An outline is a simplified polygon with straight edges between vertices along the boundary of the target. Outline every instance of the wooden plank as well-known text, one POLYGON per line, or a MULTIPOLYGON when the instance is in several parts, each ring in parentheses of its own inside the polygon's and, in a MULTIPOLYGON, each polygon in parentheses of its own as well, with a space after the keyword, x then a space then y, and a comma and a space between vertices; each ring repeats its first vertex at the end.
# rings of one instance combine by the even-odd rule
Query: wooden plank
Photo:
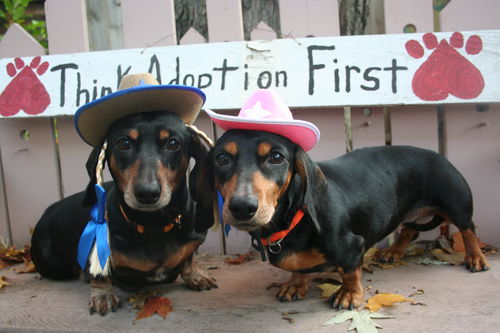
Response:
MULTIPOLYGON (((238 109, 254 89, 269 88, 277 90, 291 107, 320 107, 430 104, 477 103, 500 102, 500 70, 500 53, 495 51, 500 48, 500 30, 485 30, 476 32, 423 34, 380 35, 292 39, 173 46, 143 49, 131 49, 42 57, 41 62, 48 63, 49 69, 42 75, 33 74, 30 80, 39 81, 47 89, 51 102, 38 116, 72 115, 79 106, 115 90, 122 75, 133 72, 152 72, 160 78, 161 82, 191 85, 201 88, 209 97, 205 106, 214 109, 238 109), (459 80, 455 79, 457 73, 470 73, 459 80), (460 48, 460 36, 465 41, 473 41, 460 48), (441 46, 433 50, 433 40, 441 46), (369 55, 359 49, 371 50, 369 55), (405 46, 408 42, 411 46, 408 52, 405 46), (457 67, 448 66, 455 62, 457 67), (438 74, 441 79, 434 79, 438 74)), ((0 76, 0 91, 4 90, 15 80, 8 75, 0 76)), ((0 59, 0 69, 14 66, 14 59, 0 59)), ((32 116, 23 112, 17 112, 16 117, 32 116)), ((34 59, 25 57, 24 64, 30 64, 34 59)), ((0 103, 0 115, 5 114, 0 103)))
POLYGON ((446 106, 448 149, 448 158, 463 175, 470 185, 474 202, 474 212, 473 219, 476 226, 476 232, 483 242, 496 246, 500 246, 500 230, 498 224, 498 216, 500 216, 500 205, 498 204, 500 196, 500 105, 493 104, 488 106, 488 111, 482 112, 477 112, 473 105, 467 105, 453 106, 453 110, 446 106))
POLYGON ((181 39, 179 43, 181 45, 195 44, 199 44, 206 43, 207 42, 205 38, 195 29, 192 27, 188 29, 188 30, 181 39))
POLYGON ((392 134, 392 141, 393 145, 411 145, 432 150, 438 152, 438 141, 437 118, 436 111, 434 106, 405 106, 403 107, 392 107, 391 110, 392 134))
MULTIPOLYGON (((413 32, 434 32, 433 19, 433 0, 421 0, 417 1, 409 0, 384 0, 385 24, 385 32, 395 34, 406 32, 404 29, 408 25, 412 25, 417 29, 413 32)), ((478 29, 477 27, 473 29, 478 29)))
POLYGON ((500 2, 496 0, 477 0, 473 1, 467 0, 451 0, 448 4, 440 13, 440 25, 441 31, 458 31, 475 29, 473 30, 500 29, 500 23, 498 19, 498 16, 500 12, 500 2))
POLYGON ((45 3, 45 13, 47 29, 49 49, 49 54, 55 54, 79 52, 84 52, 89 51, 89 45, 86 8, 84 0, 47 0, 45 3))
POLYGON ((45 54, 45 49, 27 32, 21 26, 14 22, 8 29, 0 41, 0 58, 7 58, 19 56, 36 56, 45 54))
POLYGON ((212 43, 217 42, 236 41, 240 41, 244 39, 244 35, 241 2, 232 0, 206 0, 208 31, 209 41, 212 43))
POLYGON ((143 0, 121 0, 122 11, 123 35, 125 48, 142 48, 154 46, 165 46, 177 44, 175 21, 175 14, 173 0, 148 0, 146 4, 143 0))
POLYGON ((283 38, 296 38, 305 37, 340 36, 340 29, 338 7, 337 1, 325 0, 296 0, 292 1, 286 0, 279 0, 281 29, 283 38))
POLYGON ((262 20, 250 34, 251 36, 251 40, 269 40, 276 39, 277 35, 275 31, 264 22, 262 20))
POLYGON ((0 140, 5 180, 5 186, 13 239, 14 244, 18 246, 29 244, 31 236, 29 232, 30 228, 34 227, 39 218, 48 205, 59 199, 59 189, 55 154, 51 131, 50 119, 46 118, 38 119, 1 119, 0 124, 0 140), (22 130, 29 130, 29 139, 24 141, 21 135, 22 130))

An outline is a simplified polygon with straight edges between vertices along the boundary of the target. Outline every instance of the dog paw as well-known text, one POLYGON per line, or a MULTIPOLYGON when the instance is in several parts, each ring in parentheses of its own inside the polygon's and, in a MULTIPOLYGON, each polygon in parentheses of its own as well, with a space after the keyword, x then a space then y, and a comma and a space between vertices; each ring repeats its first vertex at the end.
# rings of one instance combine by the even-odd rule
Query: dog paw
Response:
POLYGON ((402 251, 398 249, 390 248, 386 248, 388 249, 378 250, 376 253, 374 257, 378 262, 383 263, 391 263, 398 262, 404 255, 404 251, 402 251))
POLYGON ((466 269, 473 273, 476 272, 486 271, 489 270, 490 266, 486 258, 483 254, 479 252, 478 254, 474 255, 466 255, 464 260, 466 269))
POLYGON ((103 294, 92 296, 89 303, 89 308, 90 314, 98 313, 102 316, 106 315, 109 312, 115 312, 121 305, 120 298, 113 293, 103 293, 103 294))
POLYGON ((218 288, 217 283, 216 285, 216 280, 203 270, 199 268, 195 268, 188 274, 181 275, 186 284, 187 287, 193 290, 201 291, 204 290, 209 290, 213 288, 218 288))
POLYGON ((363 289, 348 290, 342 287, 328 299, 331 303, 333 308, 338 310, 347 309, 353 310, 354 308, 358 308, 363 302, 363 289))
POLYGON ((274 286, 279 287, 279 290, 275 297, 281 302, 289 302, 304 299, 307 293, 308 285, 293 283, 295 282, 285 282, 287 283, 275 284, 271 285, 274 286))

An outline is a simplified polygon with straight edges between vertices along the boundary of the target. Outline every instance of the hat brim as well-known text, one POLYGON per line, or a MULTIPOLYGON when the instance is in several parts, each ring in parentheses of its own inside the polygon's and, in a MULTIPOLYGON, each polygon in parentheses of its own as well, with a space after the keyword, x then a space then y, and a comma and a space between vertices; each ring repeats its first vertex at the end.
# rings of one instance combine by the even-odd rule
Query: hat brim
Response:
POLYGON ((234 116, 218 114, 210 110, 206 109, 204 110, 213 121, 223 130, 239 129, 263 131, 274 133, 285 137, 297 144, 305 151, 309 151, 319 142, 320 136, 320 131, 315 125, 309 122, 301 120, 287 120, 261 119, 243 118, 234 116))
POLYGON ((143 85, 117 91, 84 105, 77 110, 74 117, 74 124, 77 131, 84 141, 93 146, 97 146, 104 138, 109 128, 116 120, 129 115, 139 113, 157 111, 168 111, 176 114, 187 124, 192 124, 196 118, 204 103, 206 98, 204 93, 195 87, 178 85, 143 85))

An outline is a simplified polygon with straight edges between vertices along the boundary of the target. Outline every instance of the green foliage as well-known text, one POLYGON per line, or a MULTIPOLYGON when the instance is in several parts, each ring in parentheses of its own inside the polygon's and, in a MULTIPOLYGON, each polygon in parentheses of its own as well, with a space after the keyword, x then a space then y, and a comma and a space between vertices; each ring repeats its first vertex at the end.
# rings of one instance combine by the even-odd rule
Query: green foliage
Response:
POLYGON ((32 0, 3 0, 4 10, 0 10, 0 18, 2 22, 2 28, 6 30, 14 23, 16 23, 20 25, 36 39, 46 48, 48 47, 46 25, 45 21, 37 20, 33 19, 31 15, 26 12, 28 6, 32 0))

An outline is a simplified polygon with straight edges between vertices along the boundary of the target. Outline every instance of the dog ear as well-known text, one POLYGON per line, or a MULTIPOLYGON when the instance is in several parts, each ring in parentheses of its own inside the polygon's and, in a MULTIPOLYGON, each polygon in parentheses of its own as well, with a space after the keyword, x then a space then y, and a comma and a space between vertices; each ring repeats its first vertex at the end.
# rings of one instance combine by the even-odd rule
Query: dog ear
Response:
POLYGON ((96 170, 99 158, 100 153, 104 142, 93 148, 90 154, 86 163, 86 167, 90 180, 85 191, 83 202, 83 206, 90 206, 94 204, 97 200, 95 192, 95 184, 97 183, 96 170))
POLYGON ((317 165, 312 161, 307 153, 297 145, 295 153, 295 175, 300 176, 300 192, 302 195, 303 205, 319 233, 321 228, 318 221, 316 211, 316 206, 320 197, 320 189, 324 187, 325 183, 324 175, 317 165))
POLYGON ((188 129, 192 132, 191 137, 190 155, 195 159, 196 163, 189 176, 189 187, 191 196, 196 203, 195 226, 195 230, 198 232, 204 232, 210 228, 214 223, 214 208, 213 201, 215 196, 213 188, 213 174, 210 161, 211 160, 210 147, 211 143, 204 138, 197 132, 191 128, 188 129))

